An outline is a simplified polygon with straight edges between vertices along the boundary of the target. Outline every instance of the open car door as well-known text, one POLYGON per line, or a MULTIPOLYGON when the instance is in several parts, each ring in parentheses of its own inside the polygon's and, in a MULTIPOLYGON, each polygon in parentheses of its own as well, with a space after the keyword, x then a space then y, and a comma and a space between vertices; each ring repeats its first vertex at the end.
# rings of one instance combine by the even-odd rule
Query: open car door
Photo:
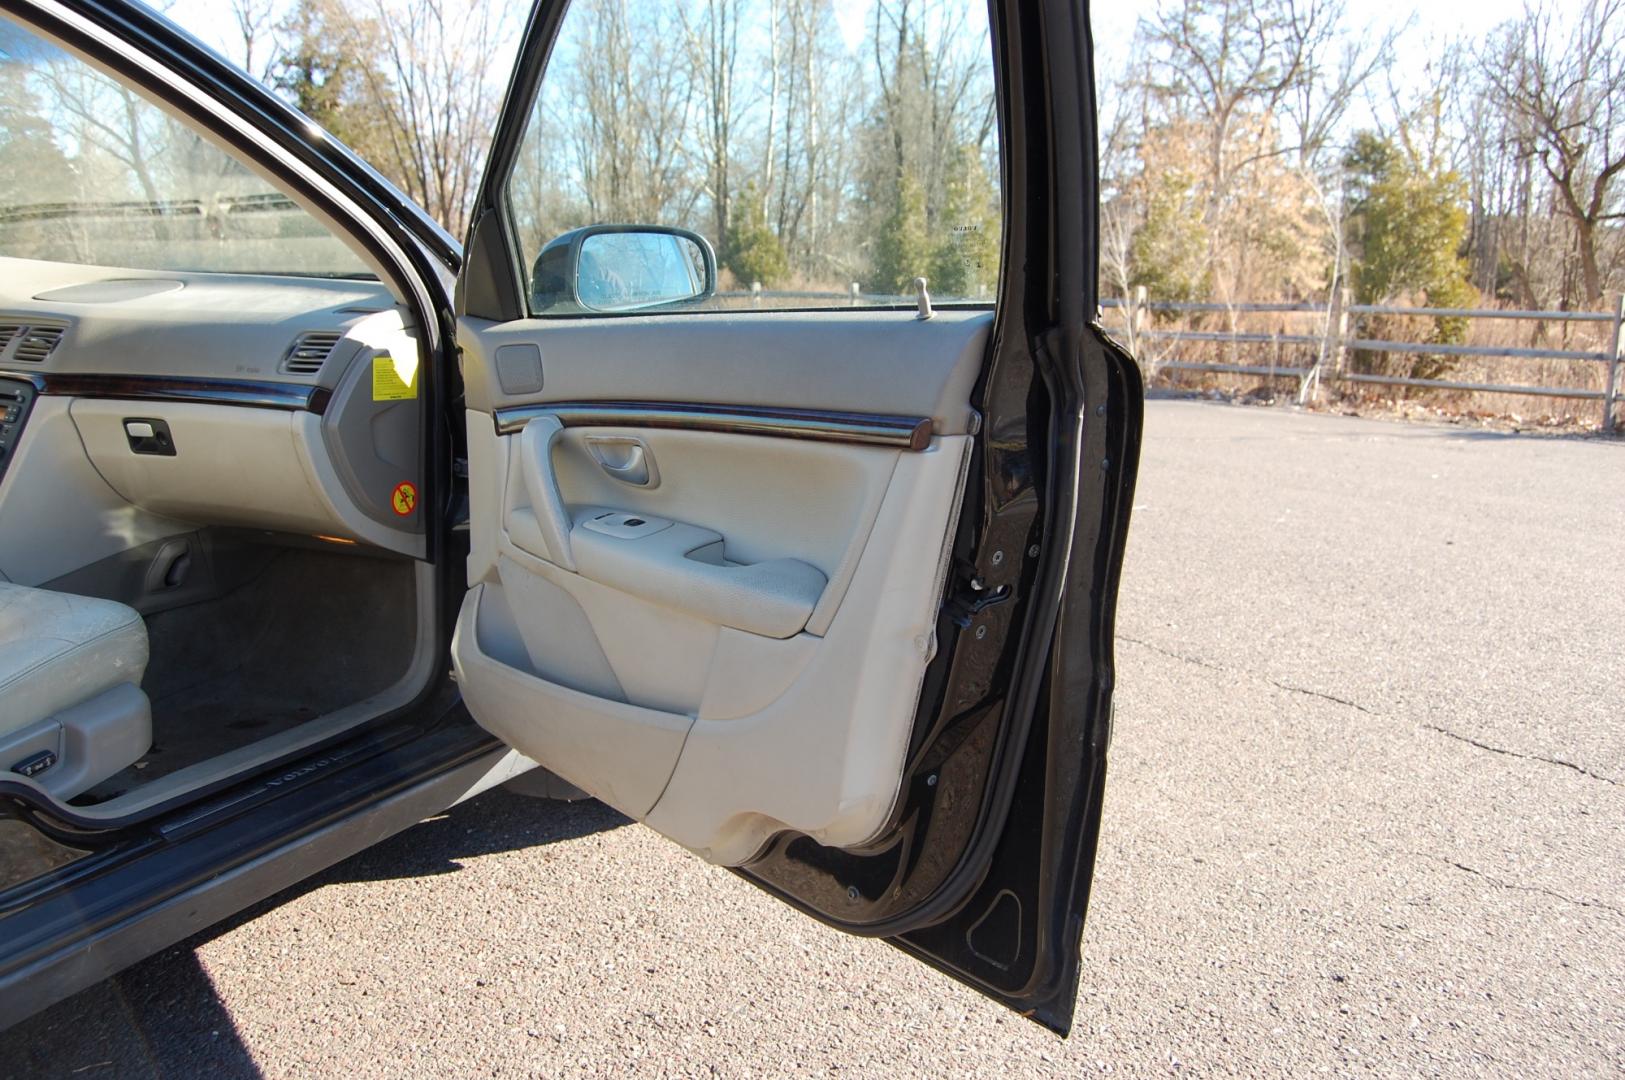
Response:
MULTIPOLYGON (((787 310, 766 310, 761 294, 726 297, 708 239, 684 231, 693 209, 639 226, 632 212, 595 202, 601 221, 548 212, 543 188, 567 189, 622 149, 572 143, 547 126, 589 106, 566 92, 615 29, 592 22, 611 8, 541 0, 529 22, 483 184, 457 298, 470 490, 469 587, 454 634, 453 663, 468 707, 478 722, 535 761, 669 838, 841 930, 880 937, 1061 1033, 1071 1022, 1110 730, 1113 610, 1138 448, 1142 394, 1135 366, 1101 334, 1096 318, 1096 174, 1090 43, 1082 0, 994 0, 982 49, 999 125, 1002 270, 983 303, 946 304, 895 295, 874 303, 788 296, 787 310)), ((934 33, 883 4, 873 16, 876 36, 934 33)))

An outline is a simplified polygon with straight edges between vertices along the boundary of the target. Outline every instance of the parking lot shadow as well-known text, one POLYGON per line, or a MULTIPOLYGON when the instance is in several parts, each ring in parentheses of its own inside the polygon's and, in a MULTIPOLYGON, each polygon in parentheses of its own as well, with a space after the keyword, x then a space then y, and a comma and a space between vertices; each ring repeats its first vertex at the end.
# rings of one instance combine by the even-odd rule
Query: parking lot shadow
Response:
POLYGON ((457 872, 467 859, 578 838, 629 824, 630 819, 594 800, 567 803, 531 798, 496 789, 416 825, 44 1011, 0 1035, 0 1076, 12 1080, 40 1077, 133 1078, 187 1076, 219 1078, 256 1077, 261 1074, 194 950, 273 908, 329 884, 391 880, 457 872))
POLYGON ((499 788, 417 825, 317 875, 298 887, 301 891, 330 883, 387 880, 455 872, 462 867, 462 860, 570 840, 631 824, 631 819, 593 799, 567 803, 512 794, 499 788))
POLYGON ((136 1079, 185 1076, 235 1078, 261 1075, 191 946, 170 948, 0 1034, 0 1074, 11 1080, 70 1077, 136 1079))

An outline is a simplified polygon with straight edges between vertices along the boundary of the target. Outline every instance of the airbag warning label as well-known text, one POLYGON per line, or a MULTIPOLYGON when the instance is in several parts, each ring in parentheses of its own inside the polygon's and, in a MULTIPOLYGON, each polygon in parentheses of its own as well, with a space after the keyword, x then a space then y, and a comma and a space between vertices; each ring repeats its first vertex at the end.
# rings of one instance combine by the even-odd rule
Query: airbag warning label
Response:
POLYGON ((415 508, 417 500, 417 492, 415 486, 409 482, 401 482, 393 489, 391 497, 391 506, 396 514, 403 517, 410 515, 415 508))
POLYGON ((417 364, 415 357, 407 360, 397 360, 388 353, 380 353, 372 359, 372 401, 385 401, 413 400, 417 398, 416 375, 417 364))

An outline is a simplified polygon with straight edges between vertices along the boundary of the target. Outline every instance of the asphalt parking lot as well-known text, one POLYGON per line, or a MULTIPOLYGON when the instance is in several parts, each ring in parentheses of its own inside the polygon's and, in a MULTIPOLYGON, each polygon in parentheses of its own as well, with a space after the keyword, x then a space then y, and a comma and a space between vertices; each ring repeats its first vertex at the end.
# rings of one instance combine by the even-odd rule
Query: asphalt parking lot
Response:
POLYGON ((797 915, 594 803, 563 806, 494 791, 370 850, 248 916, 54 1007, 0 1039, 0 1076, 853 1075, 1010 1077, 1111 1074, 1618 1075, 1625 1063, 1625 444, 1512 435, 1193 402, 1152 402, 1119 618, 1119 709, 1075 1030, 1065 1043, 876 942, 846 938, 797 915))

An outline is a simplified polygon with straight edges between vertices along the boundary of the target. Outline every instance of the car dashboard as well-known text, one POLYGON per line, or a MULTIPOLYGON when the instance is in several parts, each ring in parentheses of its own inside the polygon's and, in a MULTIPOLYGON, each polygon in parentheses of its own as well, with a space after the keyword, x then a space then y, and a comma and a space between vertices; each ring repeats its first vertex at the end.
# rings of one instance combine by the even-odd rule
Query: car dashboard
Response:
POLYGON ((0 574, 17 583, 40 584, 152 539, 201 527, 231 527, 303 536, 422 555, 420 346, 408 316, 383 285, 370 280, 132 270, 2 258, 0 293, 0 517, 8 523, 0 539, 0 574))

